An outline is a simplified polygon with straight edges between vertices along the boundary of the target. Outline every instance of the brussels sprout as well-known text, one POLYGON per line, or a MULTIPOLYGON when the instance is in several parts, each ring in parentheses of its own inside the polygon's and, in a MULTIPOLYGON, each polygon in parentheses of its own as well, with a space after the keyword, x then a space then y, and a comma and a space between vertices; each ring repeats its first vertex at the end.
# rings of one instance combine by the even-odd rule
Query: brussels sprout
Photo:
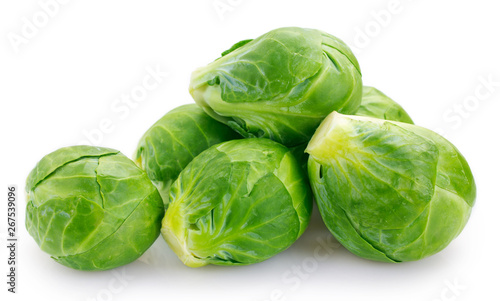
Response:
POLYGON ((397 103, 377 89, 369 86, 364 86, 363 89, 361 104, 359 108, 354 115, 370 117, 402 122, 413 124, 412 120, 405 110, 397 103))
POLYGON ((427 129, 409 124, 366 117, 348 116, 333 112, 320 126, 311 140, 306 150, 310 155, 308 166, 311 185, 322 217, 330 231, 344 246, 355 254, 368 259, 391 262, 418 260, 436 253, 446 247, 462 230, 468 220, 476 195, 475 183, 469 167, 465 159, 453 145, 441 136, 427 129))
POLYGON ((162 222, 162 235, 181 260, 188 266, 197 267, 209 264, 222 265, 243 265, 255 263, 265 260, 289 247, 305 231, 311 215, 312 199, 310 189, 296 160, 287 148, 273 141, 262 138, 252 138, 225 142, 214 146, 203 152, 191 161, 172 185, 170 196, 171 201, 162 222))
POLYGON ((199 107, 195 104, 181 106, 170 111, 155 123, 143 136, 139 141, 137 150, 135 154, 134 159, 139 166, 146 171, 147 175, 158 189, 165 205, 168 205, 168 197, 171 183, 177 178, 179 174, 190 161, 200 153, 211 146, 222 142, 242 137, 225 125, 215 120, 209 116, 199 107))
POLYGON ((308 141, 321 121, 333 110, 348 114, 353 113, 358 109, 361 100, 362 86, 360 69, 357 61, 350 49, 340 39, 319 30, 298 28, 281 28, 269 32, 253 40, 246 40, 236 44, 218 59, 208 65, 193 72, 190 85, 190 92, 195 100, 212 117, 228 125, 245 137, 265 137, 289 146, 294 146, 308 141))
POLYGON ((146 251, 159 235, 164 211, 160 195, 143 171, 138 168, 133 162, 116 150, 106 148, 86 146, 74 146, 60 149, 44 157, 28 176, 26 186, 27 195, 26 228, 42 250, 51 255, 57 262, 72 268, 82 270, 108 270, 132 262, 146 251))
POLYGON ((305 143, 292 147, 289 148, 292 154, 297 160, 306 178, 308 177, 308 170, 307 168, 309 155, 305 152, 306 146, 307 148, 307 143, 305 143))

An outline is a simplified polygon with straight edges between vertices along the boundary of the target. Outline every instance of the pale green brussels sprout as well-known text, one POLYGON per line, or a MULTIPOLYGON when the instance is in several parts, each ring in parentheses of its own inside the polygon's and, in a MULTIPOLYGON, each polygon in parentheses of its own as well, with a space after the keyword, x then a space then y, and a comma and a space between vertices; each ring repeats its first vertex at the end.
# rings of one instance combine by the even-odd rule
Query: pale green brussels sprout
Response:
POLYGON ((465 159, 450 142, 430 130, 410 124, 365 117, 344 115, 334 112, 322 123, 311 140, 306 150, 310 155, 308 167, 311 186, 324 222, 339 242, 355 254, 368 259, 390 262, 398 262, 418 260, 436 253, 443 249, 462 231, 468 220, 476 195, 475 183, 470 169, 465 159))
POLYGON ((170 196, 171 200, 162 223, 162 235, 184 264, 193 267, 203 266, 208 264, 223 265, 247 265, 265 260, 289 247, 305 230, 310 219, 312 203, 310 188, 295 158, 287 148, 263 137, 229 141, 213 146, 193 159, 181 173, 171 188, 170 196))
POLYGON ((152 244, 160 234, 161 220, 164 214, 163 204, 160 195, 147 176, 134 162, 115 150, 101 147, 83 146, 74 146, 60 149, 45 156, 36 166, 28 176, 26 186, 27 197, 26 220, 26 228, 41 249, 51 255, 54 260, 66 266, 81 270, 107 270, 132 262, 143 254, 152 244))
POLYGON ((225 125, 215 120, 206 114, 200 107, 195 104, 190 104, 178 107, 167 113, 152 126, 148 130, 139 141, 137 149, 135 153, 134 159, 139 166, 146 171, 147 175, 158 189, 162 197, 164 204, 168 206, 168 198, 170 187, 184 167, 195 157, 200 153, 211 146, 222 142, 242 137, 225 125))
POLYGON ((363 89, 361 104, 357 111, 353 115, 370 117, 388 120, 403 122, 413 124, 412 120, 408 114, 400 105, 377 89, 369 86, 364 86, 363 89))
POLYGON ((319 30, 291 27, 275 29, 253 40, 245 40, 236 44, 215 61, 193 72, 189 89, 194 99, 212 117, 226 124, 245 137, 265 137, 289 146, 299 145, 308 141, 321 121, 333 110, 348 114, 354 113, 358 108, 361 100, 362 84, 360 69, 357 60, 347 45, 339 39, 319 30))
MULTIPOLYGON (((369 86, 363 86, 363 91, 361 103, 354 115, 370 117, 402 122, 413 124, 412 120, 406 111, 397 103, 377 89, 369 86)), ((296 146, 290 147, 290 149, 299 162, 306 174, 308 173, 307 167, 309 155, 305 151, 308 143, 304 143, 296 146)))

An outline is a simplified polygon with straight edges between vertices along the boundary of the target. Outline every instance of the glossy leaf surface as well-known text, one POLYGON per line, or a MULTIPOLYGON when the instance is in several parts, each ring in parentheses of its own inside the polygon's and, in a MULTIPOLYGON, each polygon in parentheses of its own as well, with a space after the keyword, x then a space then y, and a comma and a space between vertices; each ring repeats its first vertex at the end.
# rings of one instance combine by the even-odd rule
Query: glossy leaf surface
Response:
POLYGON ((346 113, 354 113, 358 108, 361 100, 362 86, 360 69, 356 59, 347 45, 337 38, 319 30, 291 27, 273 30, 253 40, 246 40, 238 43, 212 63, 193 72, 190 85, 190 92, 195 100, 212 117, 226 124, 245 137, 261 137, 268 138, 288 146, 294 146, 307 142, 323 119, 334 110, 346 113))
POLYGON ((164 213, 160 195, 145 174, 130 160, 116 150, 89 146, 75 146, 60 149, 44 157, 28 176, 26 188, 27 194, 26 228, 42 250, 48 253, 58 262, 69 267, 82 270, 104 270, 114 268, 132 262, 145 252, 160 234, 161 219, 164 213))
POLYGON ((355 254, 368 259, 393 262, 417 260, 432 255, 446 247, 462 230, 468 219, 475 199, 476 187, 469 166, 457 149, 448 141, 432 131, 410 124, 365 117, 343 115, 333 112, 319 127, 306 150, 310 155, 308 166, 311 185, 323 219, 332 233, 344 246, 355 254))
POLYGON ((168 204, 170 186, 179 174, 194 157, 211 146, 229 140, 241 138, 242 137, 225 125, 215 120, 206 114, 200 107, 195 104, 191 104, 178 107, 169 112, 154 124, 143 136, 139 142, 134 158, 140 167, 145 170, 148 176, 158 189, 165 204, 168 204))
POLYGON ((182 172, 171 188, 171 202, 163 219, 162 234, 171 247, 186 265, 194 267, 210 264, 223 265, 243 265, 263 261, 289 247, 304 231, 310 219, 312 203, 310 189, 297 161, 286 147, 267 139, 254 138, 226 142, 212 147, 198 155, 182 172))
POLYGON ((406 111, 397 103, 393 100, 377 89, 369 86, 363 86, 363 94, 360 107, 353 115, 370 117, 388 120, 403 122, 413 124, 412 120, 406 111))

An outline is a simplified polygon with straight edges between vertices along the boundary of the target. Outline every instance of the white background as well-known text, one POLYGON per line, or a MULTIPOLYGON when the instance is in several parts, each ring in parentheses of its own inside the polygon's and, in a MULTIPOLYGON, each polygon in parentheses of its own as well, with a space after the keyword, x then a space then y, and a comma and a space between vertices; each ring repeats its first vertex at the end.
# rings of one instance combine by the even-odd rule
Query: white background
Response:
POLYGON ((11 300, 187 300, 196 298, 223 300, 500 300, 499 281, 500 179, 499 147, 500 75, 499 8, 496 0, 459 1, 402 0, 354 1, 247 1, 243 0, 169 1, 70 1, 51 8, 48 18, 40 4, 49 0, 38 1, 0 1, 0 129, 1 137, 0 226, 2 237, 0 256, 1 298, 11 300), (8 184, 17 184, 19 191, 23 191, 25 178, 39 159, 56 148, 81 143, 89 132, 97 144, 118 149, 130 157, 141 134, 167 111, 179 105, 192 102, 187 89, 191 72, 197 67, 207 64, 237 41, 258 36, 272 29, 284 26, 300 26, 320 29, 340 37, 352 47, 360 63, 365 84, 375 86, 403 105, 417 124, 440 131, 460 149, 470 164, 477 182, 478 196, 471 218, 463 233, 441 253, 418 262, 391 264, 372 262, 356 257, 342 247, 332 248, 328 254, 320 241, 326 242, 330 236, 317 214, 302 238, 286 251, 265 262, 245 267, 206 267, 195 269, 185 267, 160 238, 141 260, 113 271, 99 272, 81 272, 59 265, 42 252, 24 229, 24 194, 19 195, 19 214, 18 291, 17 295, 6 293, 7 251, 5 246, 6 224, 6 192, 8 184), (140 92, 143 80, 148 76, 148 68, 169 74, 160 76, 156 87, 149 89, 143 99, 125 107, 120 96, 140 92), (105 123, 105 133, 98 128, 105 123))

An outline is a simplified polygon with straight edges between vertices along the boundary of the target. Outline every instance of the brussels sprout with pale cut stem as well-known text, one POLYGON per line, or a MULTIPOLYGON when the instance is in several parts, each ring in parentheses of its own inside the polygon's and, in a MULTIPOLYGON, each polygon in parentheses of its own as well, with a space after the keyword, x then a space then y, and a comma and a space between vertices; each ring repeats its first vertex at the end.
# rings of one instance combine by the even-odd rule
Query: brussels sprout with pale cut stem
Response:
POLYGON ((170 203, 162 223, 162 235, 181 260, 188 266, 197 267, 209 264, 222 265, 247 265, 265 260, 289 247, 305 230, 310 219, 312 203, 310 188, 296 159, 286 147, 263 137, 229 141, 213 146, 199 155, 188 164, 171 187, 170 203))
POLYGON ((310 154, 308 167, 311 186, 324 222, 339 242, 356 255, 373 260, 395 262, 418 260, 436 253, 443 249, 462 231, 468 220, 476 195, 475 183, 470 169, 465 159, 450 142, 430 130, 410 124, 365 117, 343 115, 335 112, 325 119, 311 140, 306 150, 310 154))
POLYGON ((228 125, 245 137, 261 137, 268 138, 288 146, 294 146, 308 142, 316 128, 325 117, 333 110, 348 114, 354 113, 358 108, 361 100, 362 88, 361 74, 357 60, 347 45, 337 38, 319 30, 291 27, 275 29, 253 40, 245 40, 236 44, 215 61, 193 72, 189 90, 194 99, 212 117, 228 125))

